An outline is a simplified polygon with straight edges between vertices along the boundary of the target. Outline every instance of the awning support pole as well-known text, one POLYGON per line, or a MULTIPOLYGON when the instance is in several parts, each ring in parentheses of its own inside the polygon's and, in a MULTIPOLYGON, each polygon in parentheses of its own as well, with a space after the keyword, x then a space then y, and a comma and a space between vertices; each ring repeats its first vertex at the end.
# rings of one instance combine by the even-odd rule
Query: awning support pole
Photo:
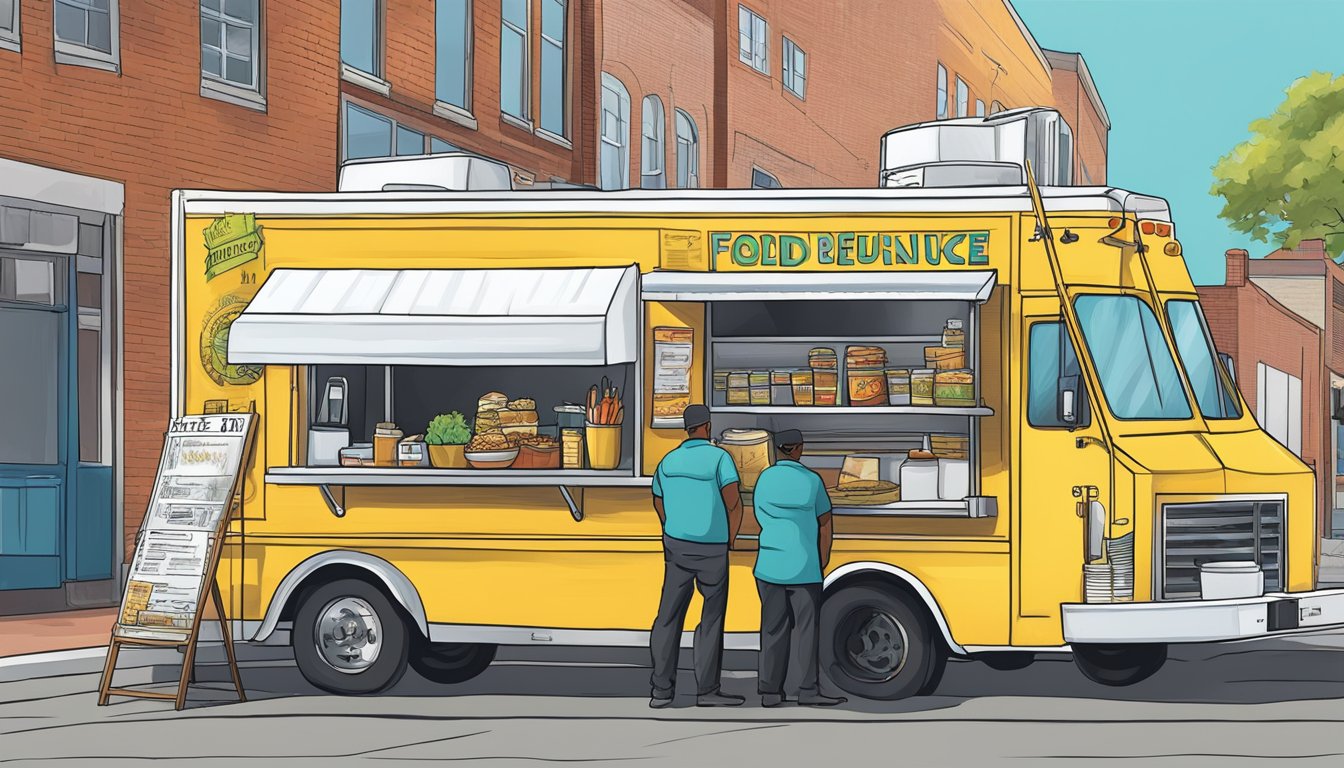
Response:
POLYGON ((564 500, 568 506, 572 516, 576 522, 581 522, 584 518, 584 513, 580 505, 576 501, 574 497, 566 486, 560 485, 558 488, 564 500))
POLYGON ((318 484, 318 488, 331 513, 338 518, 344 518, 346 511, 343 506, 336 501, 327 484, 318 484))

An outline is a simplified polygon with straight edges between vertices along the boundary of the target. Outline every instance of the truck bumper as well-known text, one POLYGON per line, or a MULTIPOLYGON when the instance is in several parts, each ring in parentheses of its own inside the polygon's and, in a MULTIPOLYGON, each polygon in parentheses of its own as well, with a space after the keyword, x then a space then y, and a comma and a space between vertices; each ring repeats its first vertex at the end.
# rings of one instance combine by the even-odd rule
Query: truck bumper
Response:
POLYGON ((1073 644, 1178 643, 1212 642, 1251 639, 1344 625, 1344 588, 1294 593, 1270 593, 1261 597, 1224 600, 1083 604, 1066 604, 1061 607, 1065 643, 1073 644))

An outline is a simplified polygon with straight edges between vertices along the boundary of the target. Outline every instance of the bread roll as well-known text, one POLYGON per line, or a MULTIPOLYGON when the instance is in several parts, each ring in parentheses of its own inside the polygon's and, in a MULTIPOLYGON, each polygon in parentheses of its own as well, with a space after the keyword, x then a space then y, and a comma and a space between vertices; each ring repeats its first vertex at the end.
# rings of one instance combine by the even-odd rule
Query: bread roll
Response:
POLYGON ((478 411, 497 410, 507 407, 508 399, 506 395, 498 392, 490 392, 481 396, 478 402, 478 411))
POLYGON ((536 411, 536 401, 530 398, 520 398, 507 403, 507 409, 515 411, 536 411))
POLYGON ((497 411, 501 426, 528 425, 536 425, 538 422, 538 413, 534 410, 517 410, 506 409, 497 411))

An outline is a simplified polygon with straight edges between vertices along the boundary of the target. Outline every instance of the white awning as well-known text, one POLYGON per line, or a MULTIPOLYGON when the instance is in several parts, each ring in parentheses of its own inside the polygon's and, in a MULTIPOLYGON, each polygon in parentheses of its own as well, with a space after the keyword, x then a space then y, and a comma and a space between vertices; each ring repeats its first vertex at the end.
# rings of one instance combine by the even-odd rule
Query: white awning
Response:
POLYGON ((599 365, 635 362, 639 338, 635 267, 619 268, 425 270, 275 269, 229 331, 228 361, 237 364, 301 364, 332 363, 384 365, 599 365))
POLYGON ((992 270, 969 270, 963 271, 841 272, 682 272, 656 271, 642 275, 642 299, 658 301, 749 301, 772 300, 950 300, 986 302, 996 282, 996 272, 992 270))

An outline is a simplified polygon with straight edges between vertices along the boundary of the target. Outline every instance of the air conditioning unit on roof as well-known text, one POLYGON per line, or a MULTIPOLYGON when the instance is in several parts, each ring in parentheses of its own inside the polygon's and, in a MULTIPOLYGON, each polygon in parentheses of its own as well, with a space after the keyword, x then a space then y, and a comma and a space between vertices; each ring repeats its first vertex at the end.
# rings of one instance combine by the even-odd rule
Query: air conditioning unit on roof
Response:
POLYGON ((999 113, 989 117, 963 118, 916 124, 889 131, 881 140, 881 167, 879 185, 885 187, 962 187, 1020 185, 1025 183, 1026 162, 1030 160, 1037 183, 1043 186, 1067 186, 1072 184, 1073 152, 1072 132, 1056 110, 1044 108, 1026 108, 999 113))
POLYGON ((465 153, 441 153, 433 155, 352 160, 345 162, 340 169, 338 191, 345 192, 388 191, 505 191, 513 189, 511 171, 508 165, 486 158, 465 153))

